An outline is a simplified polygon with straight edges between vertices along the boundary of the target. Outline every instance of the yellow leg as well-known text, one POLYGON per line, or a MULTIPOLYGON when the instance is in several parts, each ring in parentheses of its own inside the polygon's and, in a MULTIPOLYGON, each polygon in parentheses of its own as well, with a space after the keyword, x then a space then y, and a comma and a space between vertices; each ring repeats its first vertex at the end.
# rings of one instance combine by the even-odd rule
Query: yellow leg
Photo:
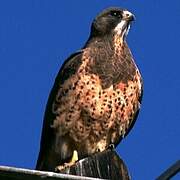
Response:
POLYGON ((78 152, 75 150, 74 149, 72 158, 70 162, 76 163, 74 162, 78 161, 78 152))
POLYGON ((63 165, 60 165, 55 168, 55 171, 60 171, 75 164, 78 160, 78 153, 75 149, 73 152, 73 155, 71 159, 68 163, 64 163, 63 165))

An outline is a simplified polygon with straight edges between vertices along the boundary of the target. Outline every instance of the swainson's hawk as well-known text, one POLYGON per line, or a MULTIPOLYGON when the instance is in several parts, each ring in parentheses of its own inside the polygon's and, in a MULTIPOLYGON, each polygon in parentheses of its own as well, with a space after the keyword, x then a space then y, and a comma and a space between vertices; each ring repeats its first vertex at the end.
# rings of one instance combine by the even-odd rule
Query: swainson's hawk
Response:
POLYGON ((62 169, 72 158, 72 156, 76 162, 77 154, 80 159, 97 152, 106 150, 112 144, 116 146, 129 131, 134 123, 140 108, 142 92, 142 78, 126 42, 126 37, 131 23, 134 19, 134 15, 125 9, 117 8, 108 8, 99 14, 94 20, 91 27, 91 33, 84 47, 79 51, 71 55, 63 64, 57 76, 49 97, 45 112, 40 151, 36 169, 41 170, 55 171, 55 167, 62 169))

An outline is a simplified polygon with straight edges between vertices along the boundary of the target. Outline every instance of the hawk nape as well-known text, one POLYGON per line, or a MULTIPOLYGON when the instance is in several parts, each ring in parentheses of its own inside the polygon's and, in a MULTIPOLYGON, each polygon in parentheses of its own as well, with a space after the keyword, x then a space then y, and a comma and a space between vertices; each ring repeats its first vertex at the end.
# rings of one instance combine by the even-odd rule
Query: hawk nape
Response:
POLYGON ((117 8, 108 8, 99 14, 92 23, 90 35, 84 47, 79 51, 73 54, 65 61, 56 78, 47 103, 44 119, 40 151, 36 169, 50 171, 60 170, 71 165, 76 161, 97 152, 106 150, 112 143, 116 146, 120 141, 129 131, 133 125, 137 116, 140 107, 142 92, 142 78, 126 42, 126 37, 131 23, 134 19, 134 15, 125 9, 117 8))

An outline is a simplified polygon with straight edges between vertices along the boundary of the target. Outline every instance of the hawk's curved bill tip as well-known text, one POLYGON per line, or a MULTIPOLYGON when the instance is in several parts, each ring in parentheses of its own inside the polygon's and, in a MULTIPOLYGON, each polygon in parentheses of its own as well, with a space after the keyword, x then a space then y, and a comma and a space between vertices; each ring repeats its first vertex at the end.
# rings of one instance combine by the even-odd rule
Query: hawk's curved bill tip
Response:
POLYGON ((123 12, 123 20, 130 21, 135 21, 135 19, 136 19, 134 14, 126 10, 124 11, 123 12))

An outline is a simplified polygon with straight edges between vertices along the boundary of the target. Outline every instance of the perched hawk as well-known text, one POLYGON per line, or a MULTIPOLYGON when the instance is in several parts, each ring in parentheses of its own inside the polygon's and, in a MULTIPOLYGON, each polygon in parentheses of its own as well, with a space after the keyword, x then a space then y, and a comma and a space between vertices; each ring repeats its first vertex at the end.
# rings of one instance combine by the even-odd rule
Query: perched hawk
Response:
POLYGON ((126 37, 131 23, 134 19, 134 15, 125 9, 117 8, 108 8, 99 14, 92 23, 90 36, 85 45, 81 50, 71 55, 63 64, 57 76, 49 97, 45 112, 40 151, 36 169, 40 170, 55 171, 55 169, 61 169, 72 164, 77 160, 97 152, 106 150, 111 145, 116 146, 129 131, 133 125, 137 116, 140 107, 142 92, 142 81, 141 76, 126 42, 126 37))

